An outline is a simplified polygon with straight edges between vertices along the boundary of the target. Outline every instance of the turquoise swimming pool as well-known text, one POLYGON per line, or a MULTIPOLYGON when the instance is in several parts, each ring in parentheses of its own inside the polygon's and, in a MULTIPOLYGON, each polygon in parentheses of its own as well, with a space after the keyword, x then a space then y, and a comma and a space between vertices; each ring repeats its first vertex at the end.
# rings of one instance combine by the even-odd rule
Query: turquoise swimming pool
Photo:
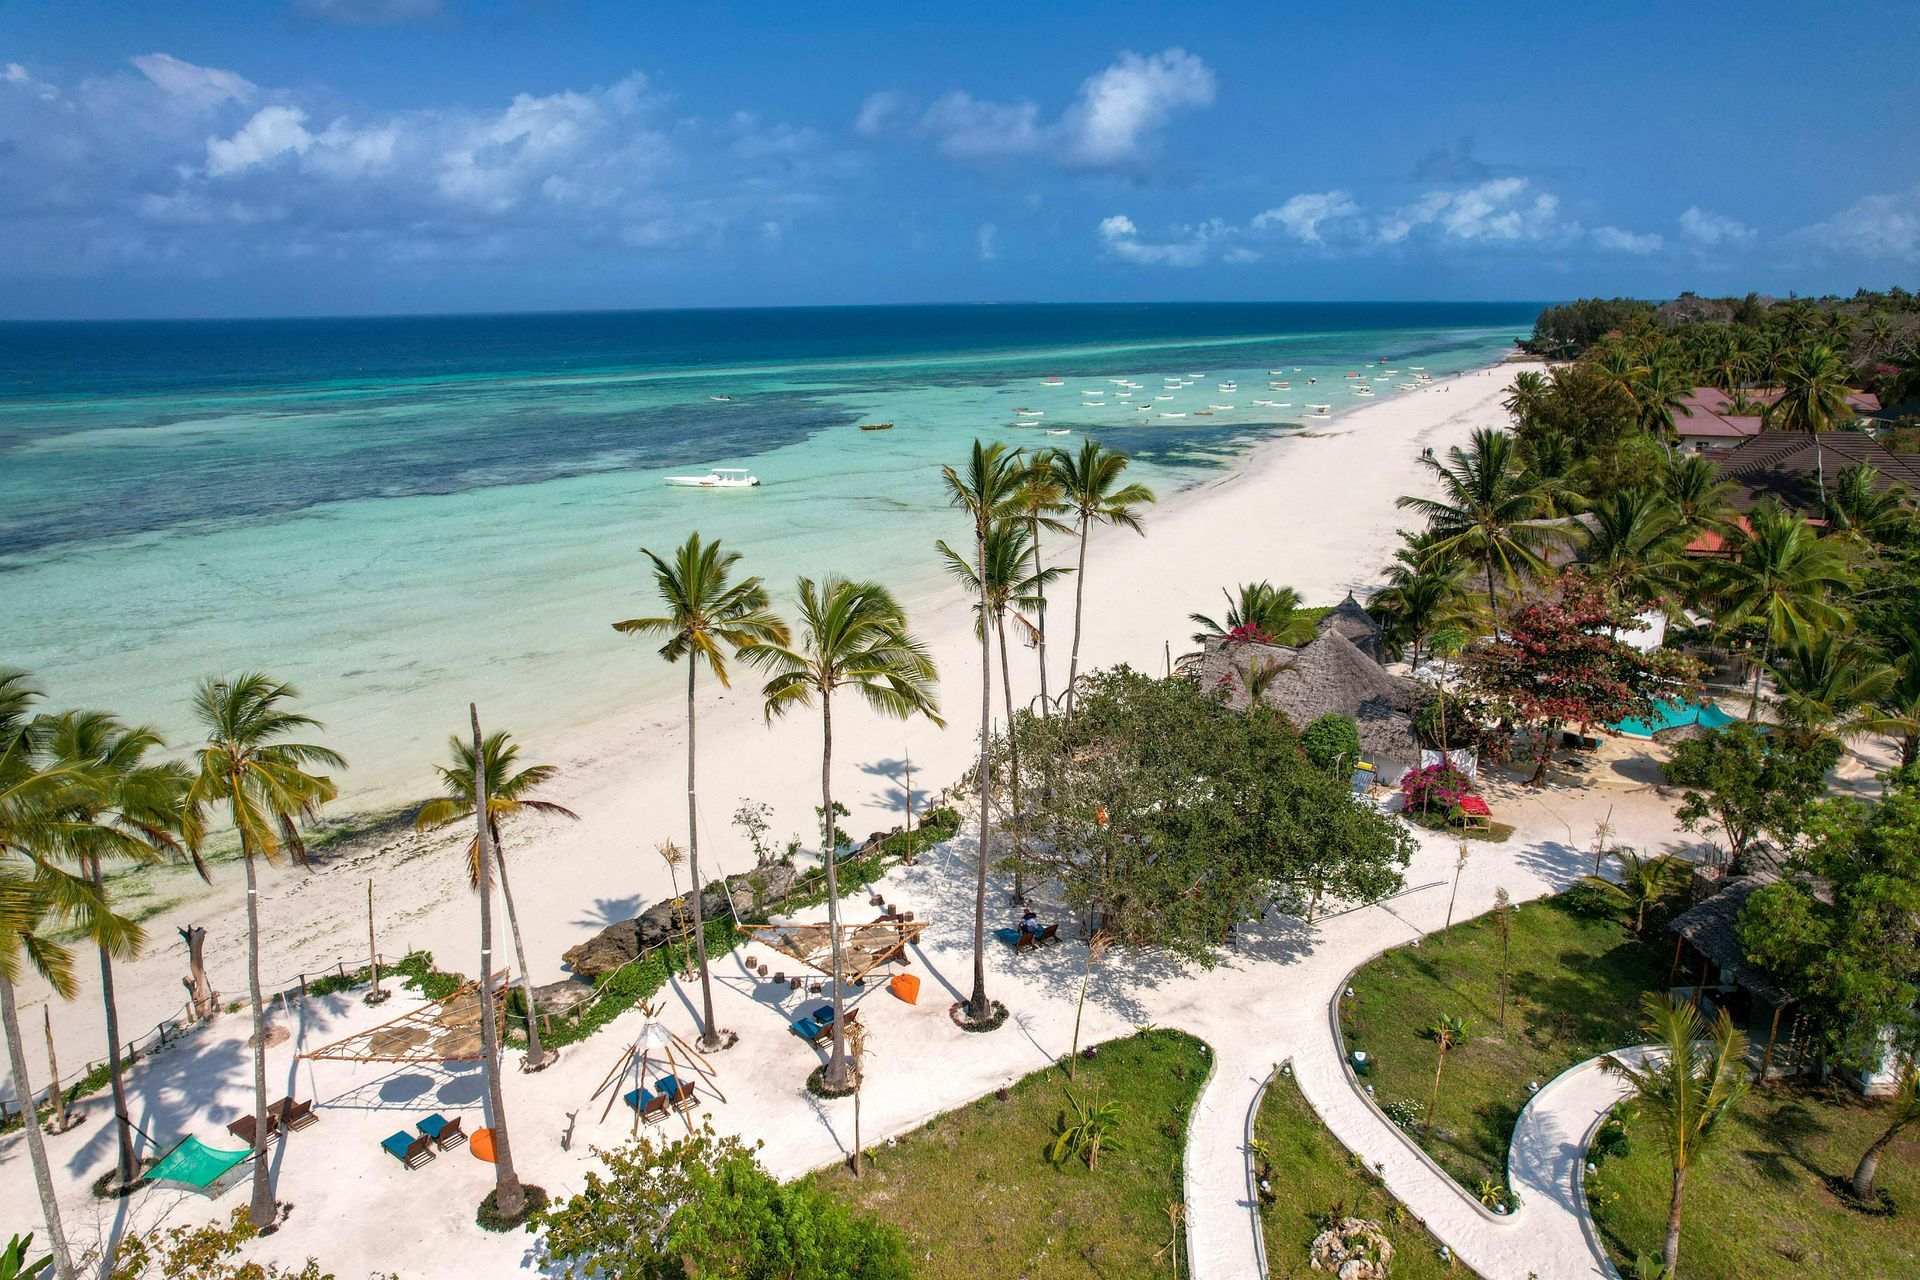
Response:
POLYGON ((1649 720, 1629 719, 1606 726, 1612 731, 1621 735, 1642 738, 1650 738, 1658 731, 1696 723, 1707 730, 1718 730, 1739 719, 1711 703, 1698 703, 1663 700, 1656 704, 1654 716, 1649 720))

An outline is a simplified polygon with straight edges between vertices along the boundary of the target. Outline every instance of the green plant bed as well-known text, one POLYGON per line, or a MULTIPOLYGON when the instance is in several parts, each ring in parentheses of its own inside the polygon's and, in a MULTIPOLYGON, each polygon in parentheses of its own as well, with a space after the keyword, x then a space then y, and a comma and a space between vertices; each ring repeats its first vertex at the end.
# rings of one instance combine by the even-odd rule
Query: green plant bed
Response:
MULTIPOLYGON (((1682 1224, 1680 1271, 1691 1280, 1796 1280, 1810 1276, 1920 1276, 1920 1134, 1910 1131, 1895 1140, 1879 1163, 1877 1185, 1897 1206, 1891 1217, 1851 1210, 1829 1188, 1828 1179, 1849 1179, 1860 1155, 1886 1127, 1886 1108, 1836 1088, 1777 1086, 1749 1094, 1729 1117, 1715 1144, 1689 1171, 1682 1224)), ((1603 1160, 1585 1182, 1599 1232, 1613 1260, 1624 1268, 1639 1253, 1658 1254, 1664 1238, 1671 1179, 1670 1165, 1651 1118, 1635 1117, 1631 1101, 1621 1107, 1632 1149, 1624 1156, 1603 1160)))
POLYGON ((1276 1075, 1270 1084, 1256 1119, 1255 1136, 1274 1169, 1260 1213, 1271 1276, 1278 1277, 1315 1275, 1309 1266, 1310 1244, 1334 1212, 1378 1223, 1394 1250, 1389 1275, 1405 1280, 1464 1274, 1439 1258, 1439 1242, 1417 1224, 1374 1175, 1364 1170, 1319 1120, 1291 1077, 1276 1075))
POLYGON ((1109 1280, 1186 1275, 1184 1232, 1179 1234, 1180 1268, 1176 1274, 1169 1246, 1177 1234, 1167 1209, 1183 1199, 1182 1162, 1189 1113, 1208 1074, 1210 1054, 1203 1043, 1178 1031, 1148 1031, 1103 1045, 1095 1059, 1078 1063, 1077 1080, 1069 1084, 1063 1067, 1045 1069, 954 1111, 867 1155, 866 1173, 856 1180, 842 1165, 811 1176, 857 1211, 885 1220, 903 1232, 925 1278, 1047 1276, 1051 1280, 1109 1280), (1067 1088, 1083 1100, 1118 1103, 1121 1112, 1115 1136, 1090 1171, 1079 1159, 1056 1166, 1047 1157, 1068 1108, 1067 1088))
POLYGON ((540 1186, 523 1183, 524 1203, 521 1213, 510 1218, 503 1216, 498 1210, 495 1191, 489 1191, 481 1203, 476 1214, 476 1223, 487 1231, 499 1233, 513 1230, 525 1224, 531 1216, 545 1207, 549 1200, 548 1193, 540 1186))
POLYGON ((1477 1195, 1483 1180, 1505 1187, 1507 1151, 1514 1123, 1530 1097, 1529 1083, 1545 1084, 1570 1065, 1643 1039, 1638 1027, 1641 993, 1665 984, 1672 943, 1652 922, 1643 943, 1612 911, 1596 913, 1575 892, 1517 906, 1513 911, 1509 995, 1505 1030, 1498 1025, 1501 940, 1491 914, 1429 936, 1419 947, 1396 947, 1359 969, 1350 981, 1355 995, 1342 1003, 1341 1020, 1347 1049, 1367 1052, 1378 1104, 1429 1104, 1437 1049, 1425 1032, 1445 1014, 1467 1019, 1470 1037, 1447 1053, 1432 1135, 1423 1137, 1425 1115, 1407 1131, 1468 1193, 1477 1195))
POLYGON ((1405 810, 1404 815, 1410 822, 1425 829, 1483 842, 1503 843, 1509 839, 1516 829, 1512 825, 1493 821, 1485 828, 1467 828, 1448 820, 1446 815, 1431 811, 1405 810))

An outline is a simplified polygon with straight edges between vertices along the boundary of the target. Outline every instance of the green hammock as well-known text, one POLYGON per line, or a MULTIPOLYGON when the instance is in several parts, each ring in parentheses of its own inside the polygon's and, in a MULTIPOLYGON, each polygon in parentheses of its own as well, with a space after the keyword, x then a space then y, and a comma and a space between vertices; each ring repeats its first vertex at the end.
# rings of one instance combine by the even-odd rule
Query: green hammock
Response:
POLYGON ((178 1181, 200 1189, 205 1188, 254 1154, 252 1150, 229 1151, 210 1147, 189 1135, 159 1162, 147 1175, 148 1179, 178 1181))

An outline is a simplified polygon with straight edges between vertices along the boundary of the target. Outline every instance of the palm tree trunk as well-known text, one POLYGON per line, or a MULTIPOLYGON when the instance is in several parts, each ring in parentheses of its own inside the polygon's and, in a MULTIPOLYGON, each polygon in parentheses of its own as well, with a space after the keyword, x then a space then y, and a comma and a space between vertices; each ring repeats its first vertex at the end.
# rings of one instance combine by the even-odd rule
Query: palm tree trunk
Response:
POLYGON ((480 875, 480 962, 479 985, 484 1072, 489 1104, 496 1176, 494 1196, 496 1212, 505 1219, 516 1220, 525 1209, 525 1192, 512 1162, 500 1069, 499 1048, 492 977, 493 926, 491 904, 491 874, 496 853, 492 848, 484 745, 475 705, 470 704, 474 752, 474 792, 480 875))
MULTIPOLYGON (((248 978, 252 1028, 255 1142, 256 1155, 252 1162, 252 1182, 249 1215, 255 1230, 263 1230, 272 1225, 277 1215, 277 1208, 269 1179, 268 1162, 265 1153, 269 1134, 266 1074, 266 1033, 259 970, 259 924, 257 875, 253 850, 243 829, 241 837, 243 860, 245 868, 248 935, 248 978)), ((237 791, 242 780, 235 778, 233 784, 237 791)), ((236 827, 241 826, 235 813, 236 827)))
POLYGON ((1080 524, 1080 539, 1075 579, 1075 615, 1073 640, 1066 696, 1070 707, 1073 699, 1073 688, 1077 675, 1082 629, 1082 624, 1086 552, 1090 521, 1090 517, 1083 513, 1080 524))
POLYGON ((1486 582, 1489 600, 1489 618, 1493 627, 1494 638, 1497 643, 1500 639, 1500 633, 1494 572, 1493 555, 1489 551, 1485 563, 1486 582))
POLYGON ((1032 561, 1034 569, 1038 601, 1036 626, 1039 670, 1039 687, 1042 718, 1048 717, 1050 710, 1048 695, 1048 677, 1046 643, 1046 606, 1042 556, 1040 544, 1040 522, 1035 516, 1029 522, 1032 547, 1032 561))
POLYGON ((1437 1051, 1436 1068, 1430 1092, 1430 1101, 1425 1124, 1423 1138, 1430 1138, 1432 1133, 1446 1051, 1442 1045, 1437 1051))
POLYGON ((1760 695, 1759 693, 1762 674, 1769 651, 1763 646, 1758 660, 1755 665, 1749 706, 1746 717, 1748 722, 1756 721, 1760 695))
POLYGON ((1677 1276, 1677 1271, 1685 1180, 1687 1172, 1686 1167, 1678 1167, 1674 1169, 1666 1232, 1662 1254, 1663 1264, 1668 1276, 1677 1276))
MULTIPOLYGON (((115 1115, 120 1185, 129 1185, 136 1174, 136 1161, 126 1095, 123 1064, 120 1055, 117 1007, 111 958, 105 945, 98 946, 106 1034, 109 1052, 110 1081, 115 1115)), ((88 858, 88 874, 96 893, 103 893, 103 873, 98 855, 88 858)))
POLYGON ((27 1065, 13 984, 0 973, 0 1021, 3 1025, 16 1092, 23 1111, 24 1130, 54 1265, 54 1272, 58 1280, 75 1280, 75 1274, 61 1219, 27 1065))
POLYGON ((1920 733, 1909 733, 1902 736, 1900 740, 1901 763, 1903 767, 1913 765, 1920 756, 1920 733))
POLYGON ((1818 489, 1820 494, 1823 519, 1827 514, 1826 508, 1827 500, 1827 495, 1824 483, 1824 474, 1823 455, 1820 440, 1820 432, 1816 430, 1811 432, 1816 451, 1816 472, 1818 489))
POLYGON ((1014 868, 1014 897, 1023 903, 1025 898, 1023 850, 1021 818, 1019 759, 1013 733, 1014 727, 1014 710, 1007 650, 1004 618, 1003 614, 996 618, 1004 697, 1009 735, 1009 785, 1011 808, 1009 827, 1013 840, 1014 868))
POLYGON ((506 864, 497 828, 493 830, 495 865, 500 875, 500 884, 509 922, 510 932, 521 977, 521 988, 527 1011, 528 1037, 528 1050, 526 1058, 526 1070, 536 1070, 547 1064, 547 1055, 540 1043, 537 1022, 537 1008, 508 877, 506 864))
POLYGON ((844 1010, 841 986, 842 959, 836 866, 837 848, 834 838, 834 814, 831 787, 832 732, 831 723, 831 694, 823 692, 823 744, 821 777, 823 822, 823 856, 826 870, 828 914, 829 918, 833 1020, 830 1055, 823 1077, 824 1085, 835 1091, 845 1089, 849 1074, 844 1035, 844 1010))
POLYGON ((985 1019, 989 1010, 984 970, 985 913, 988 865, 991 854, 989 798, 990 784, 989 763, 991 701, 991 643, 987 620, 986 577, 984 561, 986 526, 983 518, 976 523, 976 573, 980 588, 980 647, 982 662, 982 684, 979 753, 979 844, 977 852, 973 971, 973 988, 969 1002, 969 1016, 975 1020, 985 1019))
POLYGON ((1877 1167, 1883 1153, 1902 1129, 1913 1123, 1920 1115, 1909 1114, 1889 1125, 1864 1153, 1857 1165, 1851 1180, 1854 1196, 1863 1201, 1870 1201, 1874 1198, 1877 1167))
MULTIPOLYGON (((689 837, 689 863, 692 882, 693 925, 701 988, 703 1015, 701 1047, 710 1051, 720 1048, 720 1038, 715 1019, 710 981, 708 956, 704 934, 704 885, 699 871, 695 763, 695 679, 697 664, 690 656, 688 664, 687 700, 688 748, 687 767, 687 794, 689 837)), ((830 805, 827 810, 829 824, 832 812, 830 805)))

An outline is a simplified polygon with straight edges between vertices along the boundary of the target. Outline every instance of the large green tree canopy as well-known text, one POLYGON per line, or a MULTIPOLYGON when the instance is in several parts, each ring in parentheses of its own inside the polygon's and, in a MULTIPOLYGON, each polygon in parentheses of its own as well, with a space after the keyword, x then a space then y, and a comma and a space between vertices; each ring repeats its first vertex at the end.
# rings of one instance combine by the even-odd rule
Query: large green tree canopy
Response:
POLYGON ((1346 779, 1308 761, 1299 735, 1282 714, 1258 704, 1246 714, 1234 713, 1188 679, 1153 679, 1123 666, 1089 676, 1072 716, 1020 718, 1017 728, 1023 794, 1043 797, 1030 827, 1041 842, 1029 859, 1061 884, 1067 902, 1131 945, 1162 946, 1206 964, 1231 924, 1258 916, 1271 902, 1296 911, 1323 897, 1366 902, 1398 890, 1414 845, 1402 824, 1354 801, 1346 779))

